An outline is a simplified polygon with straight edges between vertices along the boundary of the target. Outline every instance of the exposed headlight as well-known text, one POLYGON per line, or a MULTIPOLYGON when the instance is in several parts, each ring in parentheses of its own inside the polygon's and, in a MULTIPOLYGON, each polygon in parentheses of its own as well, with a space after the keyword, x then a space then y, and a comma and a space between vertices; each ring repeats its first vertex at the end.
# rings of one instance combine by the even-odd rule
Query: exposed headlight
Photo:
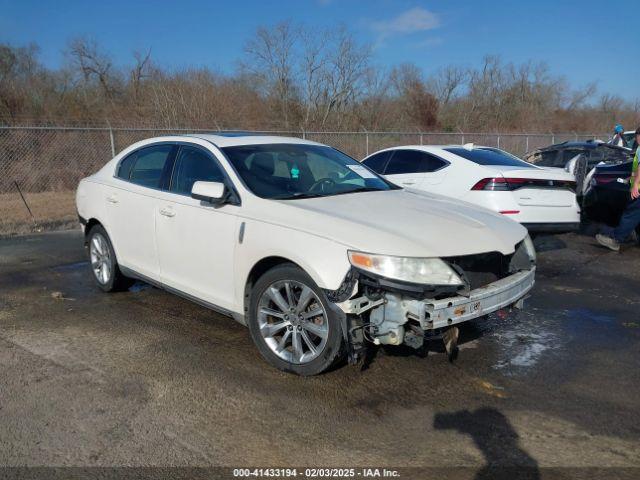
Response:
POLYGON ((524 244, 528 255, 531 261, 535 263, 536 261, 537 256, 536 255, 536 251, 532 240, 529 235, 528 233, 524 240, 524 244))
POLYGON ((440 285, 463 285, 463 281, 449 265, 439 258, 423 258, 377 255, 354 251, 348 251, 350 264, 358 268, 386 278, 419 284, 440 285))

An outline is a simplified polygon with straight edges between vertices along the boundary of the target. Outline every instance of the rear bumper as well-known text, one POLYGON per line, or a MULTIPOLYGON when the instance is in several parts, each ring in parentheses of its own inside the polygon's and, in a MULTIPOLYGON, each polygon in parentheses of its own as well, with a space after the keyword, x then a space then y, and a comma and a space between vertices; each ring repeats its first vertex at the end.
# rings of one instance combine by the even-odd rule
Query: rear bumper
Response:
POLYGON ((562 222, 560 223, 522 223, 523 226, 528 229, 529 232, 540 233, 546 232, 547 233, 565 233, 578 231, 580 227, 580 222, 562 222))
POLYGON ((532 225, 537 231, 548 226, 553 231, 567 227, 571 228, 572 224, 580 224, 580 208, 574 193, 563 190, 562 195, 571 197, 558 200, 558 205, 522 205, 519 199, 519 195, 523 195, 525 191, 516 191, 514 192, 471 192, 484 195, 467 196, 463 199, 497 212, 501 212, 505 216, 525 226, 532 225))

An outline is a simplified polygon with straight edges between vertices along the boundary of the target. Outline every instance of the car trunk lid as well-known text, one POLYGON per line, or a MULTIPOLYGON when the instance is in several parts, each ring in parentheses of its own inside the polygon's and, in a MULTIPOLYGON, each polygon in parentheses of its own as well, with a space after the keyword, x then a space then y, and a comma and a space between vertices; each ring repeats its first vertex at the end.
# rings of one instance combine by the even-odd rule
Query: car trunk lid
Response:
POLYGON ((489 169, 494 175, 492 182, 488 182, 484 185, 477 185, 474 189, 484 189, 500 191, 509 191, 515 198, 518 205, 525 206, 568 207, 575 203, 575 182, 572 175, 561 169, 553 168, 526 168, 503 166, 489 169))

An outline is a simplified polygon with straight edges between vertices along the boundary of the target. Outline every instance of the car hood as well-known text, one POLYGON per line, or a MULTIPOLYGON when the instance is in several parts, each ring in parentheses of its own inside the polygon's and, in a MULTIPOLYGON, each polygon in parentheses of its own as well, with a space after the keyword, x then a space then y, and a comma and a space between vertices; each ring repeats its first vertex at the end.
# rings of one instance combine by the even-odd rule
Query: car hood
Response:
POLYGON ((391 191, 365 192, 307 199, 271 201, 274 208, 264 209, 260 219, 321 236, 341 243, 351 248, 372 253, 401 256, 424 257, 446 257, 497 251, 506 254, 512 253, 516 244, 526 236, 526 229, 516 222, 491 211, 467 203, 433 194, 411 190, 393 190, 391 191), (265 219, 264 210, 269 212, 265 219))

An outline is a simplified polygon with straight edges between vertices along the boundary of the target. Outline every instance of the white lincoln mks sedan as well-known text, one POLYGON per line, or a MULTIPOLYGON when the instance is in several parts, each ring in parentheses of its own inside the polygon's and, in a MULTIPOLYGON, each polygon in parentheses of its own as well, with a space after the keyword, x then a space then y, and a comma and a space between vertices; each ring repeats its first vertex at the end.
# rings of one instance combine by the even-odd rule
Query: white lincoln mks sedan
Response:
POLYGON ((534 284, 535 251, 525 228, 501 215, 441 196, 402 189, 332 147, 298 139, 266 136, 202 135, 156 137, 131 145, 94 174, 81 181, 77 193, 77 209, 84 229, 91 268, 98 286, 106 292, 126 288, 132 279, 140 279, 230 316, 248 327, 252 338, 263 357, 276 368, 304 375, 319 374, 341 359, 357 360, 369 343, 421 347, 425 337, 442 336, 448 348, 456 345, 457 324, 507 307, 518 306, 534 284))

